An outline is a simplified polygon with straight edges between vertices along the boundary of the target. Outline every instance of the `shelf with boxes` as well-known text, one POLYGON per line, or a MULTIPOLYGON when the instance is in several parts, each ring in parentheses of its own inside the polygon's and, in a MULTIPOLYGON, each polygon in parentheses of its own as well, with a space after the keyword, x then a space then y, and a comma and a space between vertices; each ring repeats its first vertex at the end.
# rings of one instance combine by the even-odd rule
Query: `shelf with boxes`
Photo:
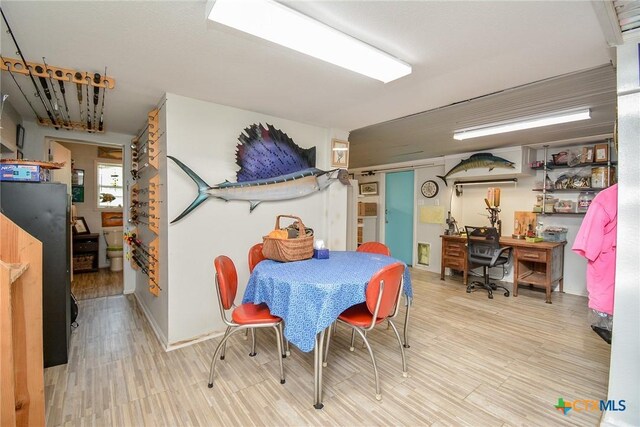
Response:
POLYGON ((77 234, 73 236, 73 273, 88 272, 93 272, 98 271, 99 251, 99 234, 95 233, 88 234, 77 234))
POLYGON ((377 241, 378 230, 377 215, 377 203, 373 202, 358 202, 358 216, 357 239, 357 243, 358 245, 368 241, 377 241))
POLYGON ((596 193, 615 183, 615 166, 617 162, 611 160, 610 141, 605 143, 586 146, 582 146, 557 153, 551 155, 552 160, 548 160, 548 146, 544 146, 544 160, 533 162, 531 168, 537 171, 542 171, 542 181, 539 181, 533 191, 539 193, 533 208, 533 212, 545 215, 568 215, 585 214, 596 193), (567 194, 567 197, 560 197, 558 193, 567 194))

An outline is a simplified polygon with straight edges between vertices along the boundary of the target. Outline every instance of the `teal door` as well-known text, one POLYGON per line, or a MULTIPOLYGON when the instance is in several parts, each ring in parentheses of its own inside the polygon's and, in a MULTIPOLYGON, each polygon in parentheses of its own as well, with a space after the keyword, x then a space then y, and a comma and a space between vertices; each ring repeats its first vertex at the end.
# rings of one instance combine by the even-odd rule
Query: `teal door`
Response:
POLYGON ((389 247, 393 257, 403 261, 408 265, 412 265, 413 246, 414 182, 414 171, 403 171, 403 172, 386 173, 385 190, 385 243, 389 247))

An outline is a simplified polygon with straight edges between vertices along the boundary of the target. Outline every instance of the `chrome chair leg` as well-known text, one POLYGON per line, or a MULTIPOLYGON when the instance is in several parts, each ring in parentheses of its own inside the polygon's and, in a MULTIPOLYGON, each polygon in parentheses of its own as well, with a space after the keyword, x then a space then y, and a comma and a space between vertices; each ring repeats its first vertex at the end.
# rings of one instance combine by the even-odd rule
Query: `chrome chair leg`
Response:
POLYGON ((255 328, 251 328, 250 330, 251 332, 252 342, 252 346, 251 353, 249 353, 249 356, 252 357, 256 356, 256 343, 255 328))
POLYGON ((376 396, 376 400, 381 400, 382 398, 380 389, 379 376, 377 366, 373 352, 371 347, 363 331, 356 327, 353 327, 353 330, 358 332, 362 337, 367 348, 369 352, 373 367, 374 371, 375 384, 376 396))
POLYGON ((355 345, 355 329, 356 328, 352 329, 351 341, 349 350, 352 352, 355 350, 354 343, 355 345))
MULTIPOLYGON (((282 335, 281 332, 282 324, 281 321, 278 325, 274 325, 273 327, 276 333, 277 346, 279 355, 283 355, 282 335)), ((279 357, 280 375, 281 376, 280 381, 281 385, 285 383, 285 380, 283 364, 283 357, 279 357)))
POLYGON ((245 333, 243 337, 243 340, 247 340, 248 338, 249 329, 247 329, 246 328, 245 333))
POLYGON ((406 309, 405 316, 403 333, 404 337, 404 344, 403 344, 405 348, 410 348, 409 341, 409 321, 410 309, 412 304, 412 300, 411 298, 407 296, 406 299, 406 309))
POLYGON ((399 347, 400 347, 402 362, 402 373, 403 377, 408 377, 408 372, 406 358, 403 344, 402 343, 399 333, 396 326, 395 325, 391 320, 388 320, 388 321, 394 332, 398 341, 399 347))
POLYGON ((217 357, 220 352, 225 345, 227 340, 235 333, 242 329, 235 328, 225 335, 222 340, 218 345, 216 349, 212 358, 212 363, 211 363, 209 380, 208 387, 211 388, 213 387, 213 382, 215 367, 217 361, 217 357))
MULTIPOLYGON (((226 345, 226 341, 221 351, 220 360, 224 360, 225 359, 226 345)), ((223 337, 227 336, 232 328, 231 326, 228 326, 223 337)))

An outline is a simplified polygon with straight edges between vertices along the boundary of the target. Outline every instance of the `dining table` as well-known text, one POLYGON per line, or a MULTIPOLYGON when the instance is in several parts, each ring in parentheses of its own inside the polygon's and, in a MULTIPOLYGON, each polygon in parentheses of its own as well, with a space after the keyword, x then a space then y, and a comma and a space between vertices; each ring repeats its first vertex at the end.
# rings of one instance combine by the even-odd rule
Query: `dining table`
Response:
MULTIPOLYGON (((273 315, 281 317, 284 321, 284 337, 303 352, 314 351, 314 408, 322 409, 322 352, 326 331, 347 308, 365 301, 365 291, 370 278, 381 268, 400 261, 392 257, 373 253, 349 251, 330 251, 328 258, 321 259, 315 258, 292 262, 280 262, 266 259, 257 264, 249 278, 243 297, 243 303, 265 303, 273 315)), ((405 347, 409 346, 408 338, 409 316, 413 295, 409 270, 405 268, 403 276, 403 291, 406 303, 403 337, 405 347)))

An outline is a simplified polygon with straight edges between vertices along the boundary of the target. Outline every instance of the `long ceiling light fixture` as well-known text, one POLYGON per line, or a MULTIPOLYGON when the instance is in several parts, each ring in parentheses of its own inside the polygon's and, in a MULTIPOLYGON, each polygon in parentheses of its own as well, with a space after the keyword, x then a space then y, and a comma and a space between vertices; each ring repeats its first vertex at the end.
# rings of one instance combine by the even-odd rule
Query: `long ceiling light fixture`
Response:
POLYGON ((411 66, 384 52, 272 0, 215 0, 207 15, 208 19, 281 45, 386 83, 407 75, 412 72, 411 66))
POLYGON ((461 140, 515 131, 577 121, 591 118, 590 109, 576 110, 561 112, 512 121, 498 123, 485 126, 464 129, 454 131, 454 139, 461 140))

